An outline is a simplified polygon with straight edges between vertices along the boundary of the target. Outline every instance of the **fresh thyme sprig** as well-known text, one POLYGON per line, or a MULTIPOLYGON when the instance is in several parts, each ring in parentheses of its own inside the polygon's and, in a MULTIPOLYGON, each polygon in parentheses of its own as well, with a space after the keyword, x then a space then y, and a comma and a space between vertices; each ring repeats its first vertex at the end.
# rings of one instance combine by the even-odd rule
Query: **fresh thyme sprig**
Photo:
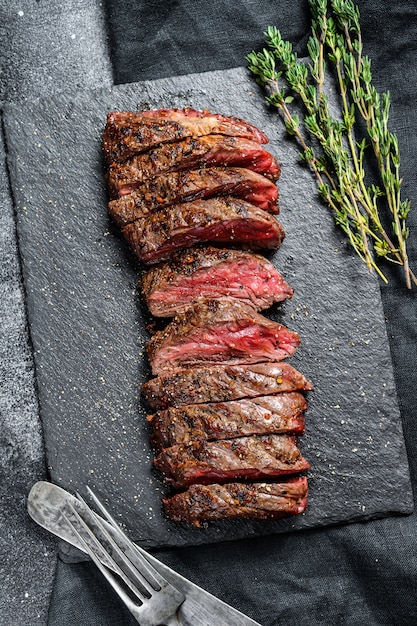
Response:
POLYGON ((317 177, 319 195, 333 210, 336 222, 342 228, 356 252, 370 269, 374 269, 386 283, 386 278, 375 260, 375 255, 403 266, 407 287, 417 283, 417 279, 409 267, 406 246, 408 231, 405 220, 410 209, 410 201, 401 199, 400 157, 397 137, 388 129, 390 93, 379 94, 372 83, 371 63, 368 57, 364 56, 358 9, 351 0, 330 0, 330 9, 326 0, 309 0, 312 17, 312 31, 308 43, 309 63, 299 60, 290 42, 284 41, 277 27, 269 27, 265 33, 268 47, 257 53, 253 52, 247 56, 248 66, 259 84, 267 89, 267 102, 279 110, 288 133, 294 137, 302 149, 301 158, 306 161, 317 177), (340 108, 336 117, 331 113, 326 88, 326 72, 328 65, 334 68, 340 99, 340 108), (372 147, 380 173, 382 187, 366 182, 365 167, 369 143, 372 147), (379 212, 383 195, 392 214, 392 234, 388 234, 382 223, 379 212), (298 114, 292 114, 290 109, 295 97, 302 103, 304 114, 302 125, 298 114), (363 120, 367 136, 360 139, 359 118, 363 120), (281 85, 283 77, 287 86, 281 85))

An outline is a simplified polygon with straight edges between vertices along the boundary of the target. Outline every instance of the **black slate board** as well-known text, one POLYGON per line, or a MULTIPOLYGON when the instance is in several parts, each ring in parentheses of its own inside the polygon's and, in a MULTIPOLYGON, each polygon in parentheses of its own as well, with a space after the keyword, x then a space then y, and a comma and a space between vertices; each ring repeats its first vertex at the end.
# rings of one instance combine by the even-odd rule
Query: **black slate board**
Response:
POLYGON ((31 334, 34 350, 41 416, 44 428, 48 465, 52 481, 72 491, 88 484, 109 502, 111 510, 124 521, 133 538, 147 547, 194 544, 309 528, 412 512, 413 504, 407 461, 379 291, 378 282, 347 249, 326 208, 318 202, 312 175, 298 163, 297 149, 287 138, 277 115, 267 111, 256 86, 243 67, 230 70, 134 84, 80 94, 77 98, 55 97, 6 107, 4 118, 9 150, 8 159, 14 196, 31 334), (287 236, 281 249, 271 257, 296 291, 293 300, 271 310, 268 314, 301 334, 302 345, 290 362, 314 382, 316 391, 310 394, 306 433, 299 445, 313 466, 309 473, 310 495, 308 510, 304 515, 277 522, 223 521, 199 530, 167 521, 161 512, 161 497, 168 489, 152 469, 152 458, 145 419, 146 412, 140 401, 140 385, 150 375, 143 355, 147 318, 138 300, 137 279, 141 270, 107 217, 104 172, 100 143, 107 110, 188 105, 242 117, 258 125, 270 136, 270 149, 281 162, 280 196, 281 218, 287 236))

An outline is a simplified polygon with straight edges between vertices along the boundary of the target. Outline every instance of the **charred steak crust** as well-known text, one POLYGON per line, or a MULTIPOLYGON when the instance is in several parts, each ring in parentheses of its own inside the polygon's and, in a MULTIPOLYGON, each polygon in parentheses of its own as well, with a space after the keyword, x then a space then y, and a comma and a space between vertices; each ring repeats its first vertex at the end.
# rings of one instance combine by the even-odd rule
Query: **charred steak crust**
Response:
POLYGON ((246 399, 220 403, 189 405, 176 408, 172 407, 148 416, 152 429, 151 441, 155 449, 159 450, 181 443, 187 444, 193 441, 226 439, 257 434, 303 434, 305 426, 304 414, 307 409, 307 401, 301 393, 295 392, 288 392, 273 396, 264 396, 250 400, 246 399))
POLYGON ((306 477, 296 475, 311 467, 298 448, 297 435, 304 433, 307 403, 302 393, 314 387, 299 371, 281 360, 295 353, 300 341, 298 334, 257 312, 293 295, 293 290, 267 260, 246 250, 274 250, 280 247, 286 233, 274 216, 279 213, 277 185, 281 169, 275 157, 262 146, 269 140, 256 126, 238 118, 186 107, 136 112, 109 112, 101 145, 109 166, 106 177, 110 196, 108 211, 139 260, 148 265, 161 263, 147 272, 141 282, 142 295, 152 315, 175 318, 161 331, 157 331, 145 346, 154 376, 142 385, 142 397, 156 414, 147 416, 152 430, 151 440, 158 454, 153 463, 176 490, 186 490, 162 501, 170 519, 200 525, 202 521, 230 518, 276 519, 305 511, 308 495, 306 477), (223 249, 203 244, 224 245, 223 249))
POLYGON ((187 444, 177 444, 169 448, 163 449, 154 460, 155 467, 163 473, 167 479, 177 489, 182 489, 192 484, 207 484, 215 482, 227 482, 238 479, 243 480, 260 480, 277 476, 302 472, 310 467, 309 463, 302 455, 297 445, 297 437, 288 435, 254 435, 227 440, 209 441, 198 441, 187 444))
POLYGON ((313 389, 312 383, 302 374, 286 362, 264 363, 249 365, 219 365, 207 367, 179 368, 174 371, 150 379, 142 385, 142 395, 152 409, 158 410, 173 406, 227 401, 269 395, 291 391, 305 391, 313 389))
POLYGON ((106 124, 103 135, 102 148, 108 164, 126 159, 135 154, 143 152, 159 144, 176 141, 189 137, 198 137, 213 134, 242 137, 264 144, 268 143, 268 138, 254 125, 235 117, 212 113, 208 111, 197 111, 193 109, 184 109, 161 110, 142 112, 110 112, 107 116, 106 124))
POLYGON ((256 312, 251 305, 229 298, 202 299, 185 312, 177 315, 163 330, 156 332, 146 345, 146 351, 154 374, 184 366, 222 363, 254 363, 266 361, 278 361, 294 354, 300 342, 300 338, 298 334, 256 312))
MULTIPOLYGON (((261 144, 269 144, 269 139, 261 130, 251 123, 235 116, 214 113, 207 109, 198 110, 192 107, 175 108, 164 108, 148 110, 142 112, 145 117, 155 117, 159 119, 175 119, 181 121, 186 117, 190 120, 193 118, 203 118, 215 119, 219 123, 221 129, 221 124, 229 125, 234 123, 239 128, 239 132, 243 129, 244 134, 232 135, 235 136, 249 136, 261 144)), ((226 131, 224 134, 228 134, 226 131)))
POLYGON ((139 184, 134 191, 116 200, 109 202, 108 209, 111 217, 121 229, 137 219, 141 218, 158 209, 167 207, 177 203, 218 196, 226 196, 230 195, 242 198, 256 206, 273 214, 278 214, 278 189, 273 182, 261 175, 246 168, 228 167, 213 167, 165 173, 139 184))
POLYGON ((275 182, 280 176, 280 167, 275 157, 258 143, 241 137, 230 137, 219 135, 208 135, 203 137, 189 137, 178 142, 159 145, 144 153, 131 157, 124 162, 111 164, 107 173, 107 181, 110 195, 113 199, 132 191, 145 181, 165 173, 182 170, 213 166, 226 166, 243 167, 261 174, 275 182))
POLYGON ((124 227, 122 232, 135 255, 145 264, 154 264, 167 259, 177 250, 187 248, 200 243, 212 242, 224 245, 240 246, 250 249, 278 249, 285 237, 285 232, 277 219, 246 201, 231 197, 217 197, 206 200, 197 200, 180 204, 156 211, 124 227))
POLYGON ((296 478, 282 479, 278 482, 248 483, 234 483, 204 485, 196 484, 192 485, 185 491, 164 499, 163 503, 166 514, 172 521, 190 523, 199 527, 202 521, 243 518, 248 519, 275 520, 291 515, 296 515, 304 512, 307 506, 308 492, 308 485, 306 476, 301 476, 296 478))
POLYGON ((293 296, 293 290, 286 282, 283 277, 267 259, 260 255, 240 250, 202 246, 175 252, 170 260, 149 269, 142 277, 139 285, 143 299, 152 315, 159 317, 171 317, 186 310, 197 300, 201 298, 232 297, 250 303, 258 310, 268 309, 274 302, 280 302, 293 296))

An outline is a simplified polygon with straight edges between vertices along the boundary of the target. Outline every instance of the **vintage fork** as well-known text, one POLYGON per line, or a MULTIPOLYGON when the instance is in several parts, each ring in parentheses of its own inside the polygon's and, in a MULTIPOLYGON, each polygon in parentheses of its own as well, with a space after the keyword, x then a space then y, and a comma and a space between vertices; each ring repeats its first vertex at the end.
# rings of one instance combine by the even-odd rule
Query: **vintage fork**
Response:
MULTIPOLYGON (((132 545, 146 559, 147 563, 174 586, 184 594, 185 600, 179 608, 176 614, 174 623, 179 626, 261 626, 259 623, 208 592, 169 567, 139 545, 126 538, 116 521, 107 522, 113 519, 96 497, 96 508, 104 512, 101 518, 96 511, 93 516, 99 520, 112 537, 126 545, 125 553, 129 556, 132 545)), ((67 545, 72 545, 86 553, 85 545, 63 518, 62 511, 68 511, 68 503, 72 503, 79 513, 83 505, 75 496, 62 488, 52 483, 44 481, 39 481, 32 486, 28 498, 28 512, 31 518, 43 528, 65 541, 67 545)), ((108 553, 102 550, 99 554, 101 562, 112 571, 113 566, 108 557, 108 553)), ((85 535, 86 542, 91 542, 85 530, 80 527, 80 532, 85 535)))
POLYGON ((114 532, 110 534, 99 518, 78 493, 76 503, 68 502, 63 517, 68 525, 85 547, 85 550, 141 626, 178 625, 176 614, 178 609, 185 599, 185 595, 168 582, 147 560, 138 547, 132 543, 91 490, 87 487, 91 499, 110 524, 114 532), (109 568, 102 564, 103 560, 108 563, 109 568))

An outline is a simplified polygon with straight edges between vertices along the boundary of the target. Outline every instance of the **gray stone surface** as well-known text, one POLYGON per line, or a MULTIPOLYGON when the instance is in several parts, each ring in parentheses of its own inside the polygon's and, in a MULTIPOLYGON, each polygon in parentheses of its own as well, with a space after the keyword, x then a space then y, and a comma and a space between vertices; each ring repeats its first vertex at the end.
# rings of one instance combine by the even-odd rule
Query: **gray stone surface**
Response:
POLYGON ((34 481, 45 475, 43 444, 33 372, 33 360, 27 334, 24 296, 20 276, 20 268, 17 252, 13 211, 6 174, 3 143, 0 150, 0 248, 1 252, 0 279, 1 290, 0 307, 0 420, 1 424, 0 437, 0 565, 2 584, 0 595, 0 622, 4 624, 14 624, 17 616, 34 619, 34 623, 43 623, 46 617, 46 610, 55 564, 55 543, 28 520, 25 504, 27 493, 34 481))
POLYGON ((110 502, 113 512, 126 522, 134 539, 140 540, 145 547, 189 545, 374 518, 412 511, 411 487, 378 282, 347 250, 327 208, 316 199, 311 174, 299 166, 297 153, 285 139, 285 128, 256 100, 253 85, 244 68, 139 83, 81 94, 71 100, 60 96, 5 107, 5 129, 11 145, 10 158, 11 181, 16 194, 17 215, 41 408, 52 479, 65 488, 82 490, 86 482, 110 502), (221 522, 200 530, 171 524, 161 513, 161 497, 168 489, 153 471, 144 404, 139 401, 141 383, 149 376, 143 348, 148 336, 145 316, 138 306, 136 284, 140 272, 117 230, 108 221, 101 149, 102 132, 107 111, 130 109, 145 106, 195 106, 237 115, 258 125, 270 138, 270 150, 281 159, 283 173, 280 181, 281 219, 287 234, 283 247, 271 258, 295 289, 293 300, 271 310, 269 315, 300 333, 303 343, 290 362, 313 381, 316 391, 308 396, 307 431, 300 444, 311 465, 309 506, 305 515, 266 524, 252 521, 221 522))
POLYGON ((0 83, 0 101, 10 102, 25 98, 32 99, 38 96, 64 92, 76 93, 83 89, 112 83, 112 73, 106 37, 106 26, 103 3, 98 0, 56 0, 50 2, 27 0, 0 0, 0 40, 2 44, 0 55, 1 78, 0 83))
MULTIPOLYGON (((56 543, 27 518, 26 497, 32 483, 45 476, 44 449, 38 407, 31 346, 27 325, 24 293, 16 239, 13 203, 5 160, 5 145, 1 136, 0 148, 0 438, 0 623, 9 626, 45 624, 56 559, 56 543)), ((111 65, 108 57, 104 11, 101 3, 95 0, 79 1, 34 2, 29 0, 0 0, 0 104, 63 92, 74 93, 84 89, 112 83, 111 65)))

